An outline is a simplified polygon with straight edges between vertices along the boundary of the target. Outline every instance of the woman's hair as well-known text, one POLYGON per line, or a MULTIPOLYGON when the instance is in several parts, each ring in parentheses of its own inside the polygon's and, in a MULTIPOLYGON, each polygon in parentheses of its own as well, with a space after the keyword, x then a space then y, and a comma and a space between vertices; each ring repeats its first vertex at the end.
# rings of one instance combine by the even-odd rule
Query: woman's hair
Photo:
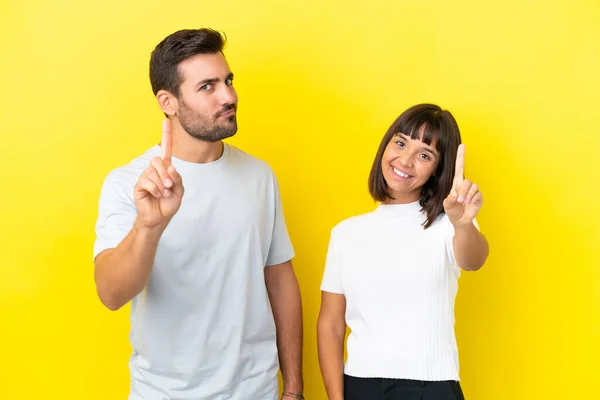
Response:
POLYGON ((438 106, 433 104, 418 104, 406 110, 394 121, 385 134, 379 146, 369 177, 369 191, 374 200, 381 202, 394 199, 390 193, 382 172, 382 158, 386 148, 393 136, 397 134, 403 134, 413 139, 419 139, 429 145, 437 139, 435 146, 440 155, 438 166, 430 178, 423 186, 421 192, 420 204, 427 216, 424 225, 425 229, 431 226, 437 217, 444 212, 443 202, 452 188, 455 171, 455 164, 458 147, 461 143, 460 131, 454 118, 450 112, 442 109, 438 106))

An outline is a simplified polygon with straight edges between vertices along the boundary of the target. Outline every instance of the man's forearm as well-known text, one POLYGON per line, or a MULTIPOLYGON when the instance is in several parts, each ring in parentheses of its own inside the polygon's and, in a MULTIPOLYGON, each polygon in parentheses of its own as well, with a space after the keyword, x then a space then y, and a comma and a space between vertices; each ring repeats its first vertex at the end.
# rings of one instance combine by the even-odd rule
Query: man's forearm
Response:
POLYGON ((99 254, 95 261, 95 281, 99 298, 106 307, 112 310, 116 310, 120 308, 141 292, 146 285, 152 270, 157 247, 164 228, 158 228, 148 229, 136 223, 124 240, 115 248, 107 250, 99 254))
POLYGON ((303 393, 302 362, 303 331, 301 297, 299 287, 290 262, 281 265, 267 267, 266 282, 277 331, 277 345, 285 392, 303 393))
POLYGON ((284 294, 283 302, 286 303, 284 312, 280 315, 277 331, 277 341, 280 363, 285 391, 297 393, 302 393, 303 389, 302 364, 302 352, 303 332, 301 303, 299 289, 295 293, 291 293, 284 294))

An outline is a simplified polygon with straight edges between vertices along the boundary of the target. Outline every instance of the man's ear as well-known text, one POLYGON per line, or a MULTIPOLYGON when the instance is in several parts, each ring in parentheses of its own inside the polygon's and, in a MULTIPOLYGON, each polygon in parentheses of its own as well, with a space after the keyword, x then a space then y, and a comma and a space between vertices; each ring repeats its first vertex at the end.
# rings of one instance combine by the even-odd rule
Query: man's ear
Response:
POLYGON ((159 106, 164 113, 169 116, 174 116, 178 108, 178 102, 176 97, 169 92, 165 90, 159 90, 156 96, 159 106))

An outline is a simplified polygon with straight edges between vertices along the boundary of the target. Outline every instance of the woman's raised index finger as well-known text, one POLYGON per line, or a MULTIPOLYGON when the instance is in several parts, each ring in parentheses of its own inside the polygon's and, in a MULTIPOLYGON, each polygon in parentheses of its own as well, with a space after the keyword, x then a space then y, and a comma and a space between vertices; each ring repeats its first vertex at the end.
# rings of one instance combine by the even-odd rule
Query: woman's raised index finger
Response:
POLYGON ((455 174, 455 175, 454 179, 455 183, 461 183, 464 179, 464 175, 465 153, 465 146, 464 144, 460 144, 458 148, 456 159, 455 174))

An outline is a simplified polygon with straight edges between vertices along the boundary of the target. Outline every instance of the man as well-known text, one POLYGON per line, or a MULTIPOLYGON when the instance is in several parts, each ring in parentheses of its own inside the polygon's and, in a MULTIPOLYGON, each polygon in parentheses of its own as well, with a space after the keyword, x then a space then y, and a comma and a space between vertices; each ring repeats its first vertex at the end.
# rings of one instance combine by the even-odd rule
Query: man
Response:
POLYGON ((150 80, 158 103, 165 116, 162 142, 128 164, 109 173, 102 187, 94 248, 96 285, 99 298, 110 310, 117 310, 131 300, 131 343, 134 350, 130 360, 131 384, 129 399, 212 399, 271 400, 278 398, 278 361, 282 371, 285 399, 302 396, 302 322, 300 293, 291 262, 294 252, 286 229, 276 177, 267 164, 222 141, 236 133, 237 95, 233 86, 233 75, 223 54, 225 39, 213 29, 179 30, 167 37, 153 51, 150 62, 150 80))

